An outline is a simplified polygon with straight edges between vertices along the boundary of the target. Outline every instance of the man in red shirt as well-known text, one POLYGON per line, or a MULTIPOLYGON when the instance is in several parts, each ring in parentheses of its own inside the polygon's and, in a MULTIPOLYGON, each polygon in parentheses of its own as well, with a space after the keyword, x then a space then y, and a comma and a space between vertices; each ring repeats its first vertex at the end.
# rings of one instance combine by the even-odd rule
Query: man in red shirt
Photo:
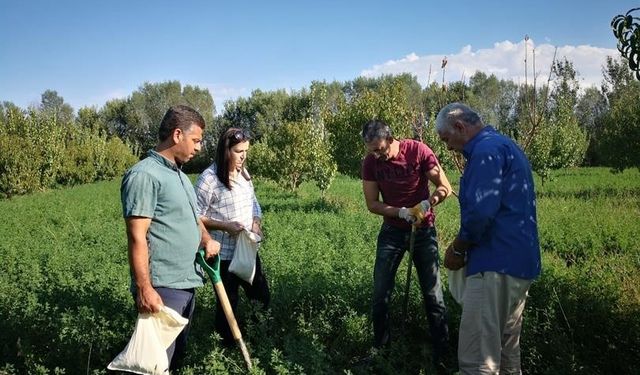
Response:
MULTIPOLYGON (((452 190, 448 180, 433 151, 423 143, 411 139, 399 140, 395 139, 389 126, 381 120, 373 120, 363 126, 362 137, 369 154, 363 159, 362 170, 363 190, 368 210, 373 213, 383 216, 383 223, 378 236, 376 258, 374 270, 374 287, 372 303, 372 314, 374 329, 374 349, 386 346, 390 340, 389 304, 397 270, 408 247, 411 233, 411 226, 416 220, 409 209, 427 199, 432 207, 440 203, 450 195, 452 190), (430 195, 429 180, 435 185, 435 189, 430 195)), ((439 274, 439 258, 436 231, 434 226, 435 216, 430 208, 416 229, 413 253, 413 262, 416 268, 426 308, 433 349, 433 360, 436 367, 441 367, 449 354, 447 316, 439 274)))

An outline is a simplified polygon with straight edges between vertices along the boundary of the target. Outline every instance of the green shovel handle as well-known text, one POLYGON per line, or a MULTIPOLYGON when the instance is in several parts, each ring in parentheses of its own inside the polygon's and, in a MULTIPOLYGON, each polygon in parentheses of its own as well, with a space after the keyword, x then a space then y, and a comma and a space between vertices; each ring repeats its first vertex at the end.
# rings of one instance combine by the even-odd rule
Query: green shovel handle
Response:
POLYGON ((220 258, 217 254, 213 259, 205 260, 205 253, 204 249, 199 249, 196 255, 196 262, 201 265, 204 270, 208 274, 214 285, 221 282, 220 269, 220 258))

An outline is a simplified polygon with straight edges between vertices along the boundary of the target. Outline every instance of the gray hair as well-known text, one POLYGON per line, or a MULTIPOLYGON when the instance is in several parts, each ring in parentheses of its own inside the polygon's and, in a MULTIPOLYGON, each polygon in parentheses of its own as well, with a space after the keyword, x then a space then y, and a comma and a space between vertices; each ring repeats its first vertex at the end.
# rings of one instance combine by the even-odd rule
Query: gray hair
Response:
POLYGON ((483 127, 484 125, 480 116, 480 115, 469 107, 461 103, 450 103, 440 110, 436 118, 436 131, 441 132, 447 132, 451 130, 454 122, 459 121, 463 121, 466 125, 483 127))
POLYGON ((392 131, 388 124, 381 120, 372 120, 364 124, 361 135, 365 143, 369 143, 375 140, 380 139, 386 139, 388 140, 393 138, 392 131))

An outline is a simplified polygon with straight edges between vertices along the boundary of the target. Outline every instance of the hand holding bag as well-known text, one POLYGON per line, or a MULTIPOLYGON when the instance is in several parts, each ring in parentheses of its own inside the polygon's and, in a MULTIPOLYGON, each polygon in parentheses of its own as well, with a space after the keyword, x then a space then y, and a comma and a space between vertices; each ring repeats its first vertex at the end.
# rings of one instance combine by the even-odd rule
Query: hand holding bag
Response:
POLYGON ((113 361, 106 367, 110 370, 114 370, 132 372, 138 374, 165 375, 169 373, 168 357, 166 351, 187 324, 189 320, 183 317, 178 312, 164 305, 158 313, 139 313, 134 331, 129 342, 123 351, 115 357, 113 361))
POLYGON ((250 284, 252 284, 255 275, 257 254, 261 237, 255 233, 254 233, 246 229, 239 233, 235 248, 234 255, 229 267, 229 271, 233 273, 250 284))

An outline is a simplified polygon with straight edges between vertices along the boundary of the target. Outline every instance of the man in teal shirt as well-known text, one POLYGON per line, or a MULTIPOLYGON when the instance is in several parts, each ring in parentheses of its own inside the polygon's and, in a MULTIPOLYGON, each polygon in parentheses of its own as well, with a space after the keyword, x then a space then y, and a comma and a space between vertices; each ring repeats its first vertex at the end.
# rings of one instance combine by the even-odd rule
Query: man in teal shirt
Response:
MULTIPOLYGON (((197 248, 204 247, 207 259, 219 253, 220 244, 212 239, 196 214, 196 203, 194 189, 189 179, 181 170, 181 166, 188 161, 200 150, 205 122, 198 112, 187 106, 173 106, 167 111, 160 125, 158 133, 159 142, 155 150, 150 150, 148 156, 125 173, 121 187, 121 197, 127 232, 129 261, 132 280, 131 290, 140 313, 159 312, 163 305, 172 308, 190 321, 195 307, 195 288, 204 285, 204 274, 195 263, 197 248)), ((190 323, 167 350, 171 371, 177 367, 184 356, 190 323)))

